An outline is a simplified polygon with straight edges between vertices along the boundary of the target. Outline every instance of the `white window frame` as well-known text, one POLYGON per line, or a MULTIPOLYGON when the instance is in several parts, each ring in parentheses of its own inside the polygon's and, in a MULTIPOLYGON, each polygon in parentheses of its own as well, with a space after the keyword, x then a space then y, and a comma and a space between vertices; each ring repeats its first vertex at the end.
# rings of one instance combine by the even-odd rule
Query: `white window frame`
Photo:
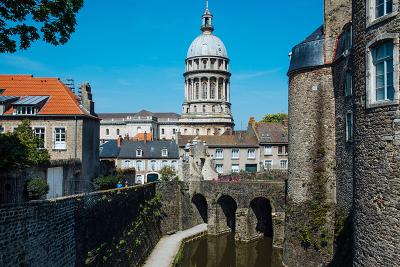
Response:
POLYGON ((178 169, 178 165, 176 160, 173 160, 171 163, 171 168, 175 171, 178 169))
POLYGON ((215 169, 218 174, 223 174, 224 173, 224 169, 223 164, 216 164, 216 169, 215 169))
POLYGON ((123 168, 127 169, 131 168, 131 161, 129 160, 124 160, 123 164, 123 168))
POLYGON ((288 169, 288 160, 280 160, 280 169, 284 170, 288 169), (282 164, 285 163, 285 165, 282 164))
POLYGON ((399 38, 400 34, 396 33, 385 33, 380 35, 369 42, 366 49, 367 74, 366 77, 366 108, 372 108, 382 106, 391 105, 395 105, 399 104, 399 42, 399 38), (394 100, 388 100, 376 101, 376 73, 375 66, 373 61, 373 57, 374 49, 379 45, 390 40, 393 41, 393 80, 394 100))
POLYGON ((215 154, 215 158, 218 159, 223 159, 224 157, 224 153, 223 149, 216 149, 215 154))
POLYGON ((140 148, 139 147, 136 151, 136 157, 143 157, 143 150, 140 148))
POLYGON ((376 0, 367 0, 366 2, 367 6, 366 11, 367 24, 366 27, 368 28, 372 26, 388 19, 397 15, 398 11, 399 0, 393 0, 392 3, 392 11, 391 13, 387 13, 382 16, 378 17, 376 15, 376 0))
POLYGON ((236 148, 234 148, 231 150, 232 158, 233 159, 239 159, 240 157, 240 149, 236 148))
POLYGON ((240 172, 240 168, 239 164, 232 164, 231 169, 233 174, 234 173, 239 173, 240 172))
MULTIPOLYGON (((43 127, 37 126, 33 128, 33 129, 35 136, 41 138, 43 141, 43 147, 40 147, 40 149, 44 149, 46 146, 46 127, 43 127), (37 133, 37 130, 43 130, 43 133, 37 133), (43 135, 43 138, 40 137, 43 135)), ((1 125, 0 127, 1 129, 1 125)), ((0 132, 1 134, 1 130, 0 132)))
POLYGON ((167 160, 163 160, 161 164, 162 168, 170 166, 167 160))
POLYGON ((264 170, 271 170, 273 167, 273 160, 264 160, 264 170), (267 164, 268 161, 270 164, 267 164), (270 166, 268 169, 267 166, 270 166))
POLYGON ((157 169, 157 161, 155 160, 151 160, 150 163, 150 167, 151 171, 156 171, 157 169))
POLYGON ((139 160, 135 162, 136 171, 144 171, 144 162, 140 160, 139 160))
POLYGON ((349 113, 346 113, 345 123, 346 137, 346 142, 351 142, 353 140, 353 136, 354 126, 353 116, 352 112, 347 112, 349 113), (349 122, 348 118, 350 118, 350 122, 351 124, 349 126, 349 122))
POLYGON ((161 152, 161 156, 164 157, 168 157, 168 149, 164 148, 163 148, 161 152))
POLYGON ((53 136, 54 144, 53 149, 56 150, 66 150, 67 148, 67 132, 65 127, 54 127, 53 132, 53 136), (57 133, 57 130, 64 130, 64 132, 57 133), (64 140, 61 139, 63 133, 64 135, 64 140))
POLYGON ((248 159, 255 159, 256 157, 256 153, 255 149, 248 149, 248 151, 247 155, 248 159))
POLYGON ((273 155, 273 146, 271 145, 266 145, 264 148, 264 155, 273 155))

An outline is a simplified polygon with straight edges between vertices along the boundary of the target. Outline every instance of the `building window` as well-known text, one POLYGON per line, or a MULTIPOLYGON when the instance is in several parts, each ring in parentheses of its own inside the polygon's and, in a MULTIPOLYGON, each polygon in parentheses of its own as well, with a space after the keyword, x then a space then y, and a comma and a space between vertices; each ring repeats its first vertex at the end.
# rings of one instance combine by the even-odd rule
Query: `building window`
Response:
POLYGON ((173 132, 174 136, 176 133, 176 129, 174 127, 173 132))
POLYGON ((223 174, 223 164, 216 164, 216 172, 219 174, 223 174))
POLYGON ((288 163, 287 165, 288 161, 286 160, 280 160, 280 168, 283 169, 287 169, 288 167, 288 163))
POLYGON ((286 146, 279 146, 278 149, 278 154, 281 155, 287 155, 288 149, 288 147, 286 146))
POLYGON ((203 60, 203 69, 207 69, 207 60, 203 60))
POLYGON ((266 145, 264 148, 264 155, 272 155, 272 145, 266 145))
POLYGON ((106 135, 108 136, 110 134, 110 130, 108 129, 106 129, 106 135))
POLYGON ((19 115, 35 115, 36 113, 36 108, 33 106, 17 106, 16 109, 16 114, 19 115))
POLYGON ((143 150, 141 149, 137 149, 136 152, 136 157, 142 157, 143 155, 143 150))
POLYGON ((197 113, 197 106, 195 104, 194 108, 194 112, 197 113))
POLYGON ((255 159, 255 149, 248 149, 248 159, 255 159))
POLYGON ((165 133, 165 129, 163 127, 161 130, 161 134, 164 135, 165 133))
POLYGON ((39 147, 40 148, 45 148, 45 128, 34 128, 34 133, 36 137, 40 140, 39 147))
POLYGON ((162 149, 162 157, 167 157, 168 155, 168 150, 166 149, 162 149))
POLYGON ((156 161, 154 160, 152 160, 150 164, 151 171, 156 171, 156 161))
POLYGON ((120 129, 117 129, 116 132, 117 136, 121 135, 120 134, 120 129))
POLYGON ((202 99, 207 99, 207 84, 208 83, 204 82, 202 84, 202 99))
POLYGON ((223 149, 216 149, 215 158, 218 159, 223 159, 223 149))
POLYGON ((206 107, 207 106, 203 105, 203 113, 206 113, 206 107))
POLYGON ((350 71, 346 71, 345 78, 345 96, 351 96, 352 94, 352 72, 350 71))
POLYGON ((136 171, 143 171, 144 169, 144 165, 142 161, 136 161, 136 171))
POLYGON ((391 0, 375 0, 375 17, 376 19, 388 14, 392 13, 393 9, 393 1, 391 0))
POLYGON ((199 87, 200 87, 199 83, 196 83, 195 88, 195 99, 198 100, 199 98, 199 87))
POLYGON ((54 133, 54 149, 58 149, 62 150, 66 149, 66 132, 65 128, 55 128, 54 133))
POLYGON ((374 89, 373 96, 376 101, 385 101, 394 99, 394 89, 393 85, 394 80, 393 75, 393 50, 394 46, 392 41, 388 41, 378 45, 372 49, 373 75, 374 80, 372 84, 374 89))
POLYGON ((353 138, 353 116, 350 112, 346 114, 346 141, 351 141, 353 138))
POLYGON ((174 160, 174 162, 173 160, 171 166, 174 171, 176 171, 178 166, 177 165, 177 161, 174 160))
POLYGON ((131 161, 129 160, 125 160, 123 166, 124 164, 124 168, 130 168, 131 166, 131 161))
POLYGON ((239 173, 240 169, 239 170, 239 165, 237 164, 233 164, 232 167, 232 173, 239 173))
POLYGON ((273 161, 271 160, 265 160, 264 163, 264 169, 267 170, 271 170, 272 168, 273 161))
POLYGON ((232 149, 232 159, 239 159, 240 155, 239 149, 232 149))
POLYGON ((162 162, 162 168, 168 167, 168 161, 164 160, 162 162))
POLYGON ((213 81, 211 84, 210 93, 210 98, 213 99, 215 98, 215 93, 216 85, 213 81))
POLYGON ((198 129, 196 129, 196 135, 199 135, 200 134, 200 130, 198 129))
POLYGON ((212 112, 215 113, 215 105, 213 105, 212 108, 212 112))

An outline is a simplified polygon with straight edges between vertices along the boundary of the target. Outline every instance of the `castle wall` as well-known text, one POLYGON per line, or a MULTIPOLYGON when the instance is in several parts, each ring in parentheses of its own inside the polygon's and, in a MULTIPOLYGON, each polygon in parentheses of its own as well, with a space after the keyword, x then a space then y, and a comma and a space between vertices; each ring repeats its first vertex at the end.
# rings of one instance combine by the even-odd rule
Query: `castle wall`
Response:
MULTIPOLYGON (((367 83, 369 77, 367 59, 368 44, 375 39, 397 36, 393 42, 398 44, 398 34, 400 30, 400 18, 397 14, 398 10, 398 1, 393 1, 395 12, 382 21, 367 27, 368 20, 366 16, 367 5, 366 1, 354 1, 353 25, 354 39, 354 88, 355 154, 354 166, 355 170, 354 197, 355 218, 354 225, 355 234, 354 247, 354 266, 398 266, 400 255, 399 249, 400 245, 400 199, 399 195, 400 189, 399 176, 400 164, 398 155, 400 151, 398 137, 400 132, 399 117, 399 108, 397 100, 388 105, 369 105, 368 94, 369 87, 367 83)), ((394 52, 395 77, 399 74, 398 65, 398 45, 394 52)), ((395 87, 398 93, 398 81, 395 87)))

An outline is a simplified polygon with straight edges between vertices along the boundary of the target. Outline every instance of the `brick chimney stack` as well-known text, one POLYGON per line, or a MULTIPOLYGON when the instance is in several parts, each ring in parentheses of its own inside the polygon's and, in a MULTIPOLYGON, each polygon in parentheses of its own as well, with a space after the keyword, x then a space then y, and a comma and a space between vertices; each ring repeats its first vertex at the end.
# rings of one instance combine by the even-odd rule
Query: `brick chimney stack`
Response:
POLYGON ((144 142, 146 145, 147 141, 147 133, 145 130, 144 135, 144 142))
POLYGON ((117 144, 118 148, 120 148, 123 140, 122 136, 119 135, 117 138, 117 144))
POLYGON ((80 86, 81 96, 81 103, 83 107, 84 108, 92 115, 96 115, 94 109, 94 103, 92 100, 92 96, 91 87, 89 83, 84 83, 80 86))

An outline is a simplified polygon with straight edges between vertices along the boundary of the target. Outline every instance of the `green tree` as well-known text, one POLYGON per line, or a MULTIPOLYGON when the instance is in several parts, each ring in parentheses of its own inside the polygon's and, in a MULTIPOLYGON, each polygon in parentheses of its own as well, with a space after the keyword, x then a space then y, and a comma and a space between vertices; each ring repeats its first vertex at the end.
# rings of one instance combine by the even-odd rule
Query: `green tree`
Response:
POLYGON ((16 52, 17 46, 22 50, 29 48, 32 42, 39 40, 41 36, 44 41, 53 45, 65 44, 70 38, 71 34, 75 31, 76 21, 76 15, 83 5, 83 0, 3 0, 0 4, 0 53, 8 52, 12 53, 16 52))
POLYGON ((0 170, 6 170, 16 168, 22 168, 45 163, 49 161, 50 157, 48 151, 45 149, 40 149, 43 141, 34 134, 30 125, 29 120, 24 120, 21 125, 17 127, 14 133, 10 134, 0 134, 0 170))
POLYGON ((169 166, 165 166, 160 170, 161 180, 164 181, 168 181, 179 180, 179 179, 175 171, 169 166))
POLYGON ((44 179, 38 178, 34 178, 27 182, 27 190, 29 199, 33 200, 37 200, 48 193, 49 189, 49 185, 48 185, 46 180, 44 179))
POLYGON ((265 115, 261 121, 261 122, 272 123, 282 123, 286 120, 288 119, 288 115, 285 113, 276 113, 274 114, 269 114, 265 115))

